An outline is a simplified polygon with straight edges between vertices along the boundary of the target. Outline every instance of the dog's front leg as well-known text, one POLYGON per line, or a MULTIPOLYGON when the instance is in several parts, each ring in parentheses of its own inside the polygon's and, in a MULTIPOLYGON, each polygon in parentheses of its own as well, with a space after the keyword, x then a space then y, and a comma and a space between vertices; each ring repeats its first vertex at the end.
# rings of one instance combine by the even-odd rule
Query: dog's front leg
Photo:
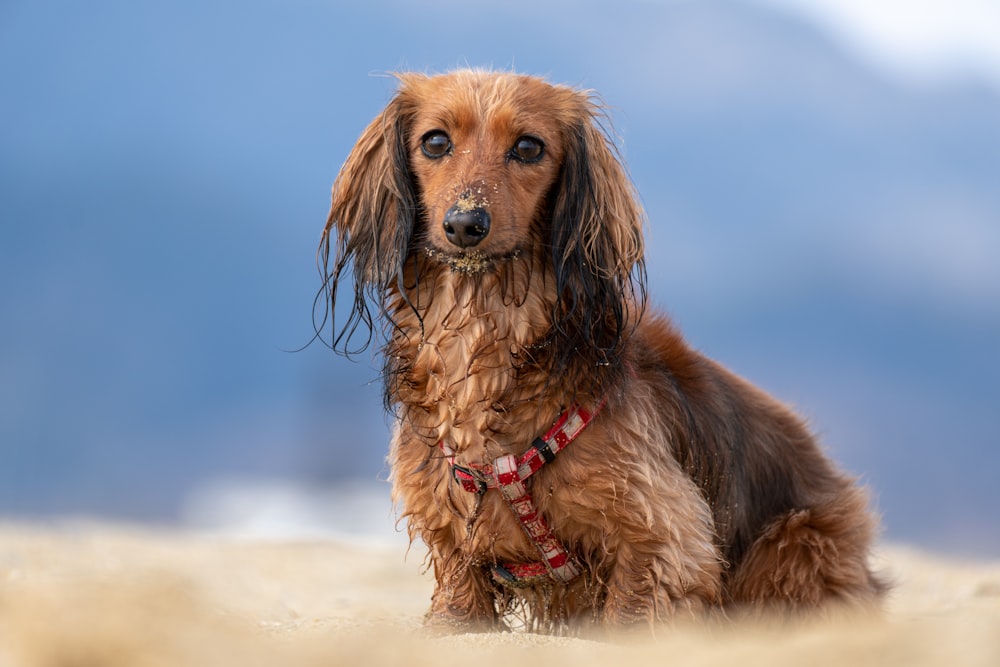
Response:
POLYGON ((499 619, 495 602, 494 589, 482 567, 472 562, 468 555, 457 549, 450 549, 444 552, 434 548, 431 558, 436 581, 430 609, 425 619, 426 626, 438 629, 456 631, 482 631, 496 628, 499 619))
POLYGON ((713 552, 706 553, 700 563, 696 555, 680 553, 677 549, 664 549, 664 544, 644 543, 623 543, 617 550, 615 562, 606 584, 606 593, 602 616, 603 625, 610 627, 619 627, 670 621, 683 618, 696 618, 709 608, 718 604, 719 594, 718 561, 713 552))
POLYGON ((610 569, 605 579, 606 586, 602 616, 603 625, 615 627, 699 617, 706 610, 719 604, 721 593, 721 560, 715 545, 711 512, 698 492, 685 478, 678 477, 676 486, 644 490, 637 484, 631 487, 624 501, 614 505, 618 528, 609 547, 610 569))

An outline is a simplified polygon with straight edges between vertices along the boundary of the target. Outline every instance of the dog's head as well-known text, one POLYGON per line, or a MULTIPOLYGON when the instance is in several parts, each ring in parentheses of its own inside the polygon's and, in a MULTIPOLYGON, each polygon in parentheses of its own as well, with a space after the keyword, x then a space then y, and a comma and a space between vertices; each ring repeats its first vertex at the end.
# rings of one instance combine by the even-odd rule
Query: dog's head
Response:
POLYGON ((405 263, 419 252, 464 273, 501 270, 503 261, 528 251, 545 250, 554 275, 558 303, 553 304, 553 327, 591 347, 612 348, 627 326, 630 312, 644 301, 642 211, 614 146, 603 127, 603 111, 590 94, 523 75, 477 71, 459 71, 444 75, 401 74, 399 91, 360 137, 334 184, 331 210, 320 251, 326 282, 323 293, 336 298, 336 284, 349 265, 353 267, 355 300, 351 320, 336 334, 335 343, 362 323, 372 327, 364 296, 378 297, 401 280, 405 263), (331 236, 336 235, 336 253, 330 258, 331 236))

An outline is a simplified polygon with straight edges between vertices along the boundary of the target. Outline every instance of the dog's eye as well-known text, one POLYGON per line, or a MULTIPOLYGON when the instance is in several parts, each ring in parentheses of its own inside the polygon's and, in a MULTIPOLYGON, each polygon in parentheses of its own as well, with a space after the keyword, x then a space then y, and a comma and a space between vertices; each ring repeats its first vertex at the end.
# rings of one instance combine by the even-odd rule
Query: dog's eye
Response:
POLYGON ((519 161, 527 163, 537 162, 543 156, 544 150, 544 145, 542 141, 534 137, 528 136, 521 136, 515 143, 510 153, 511 157, 519 161))
POLYGON ((430 158, 435 159, 443 157, 451 152, 452 148, 452 144, 450 138, 445 132, 438 130, 434 130, 423 136, 421 143, 421 149, 424 155, 430 158))

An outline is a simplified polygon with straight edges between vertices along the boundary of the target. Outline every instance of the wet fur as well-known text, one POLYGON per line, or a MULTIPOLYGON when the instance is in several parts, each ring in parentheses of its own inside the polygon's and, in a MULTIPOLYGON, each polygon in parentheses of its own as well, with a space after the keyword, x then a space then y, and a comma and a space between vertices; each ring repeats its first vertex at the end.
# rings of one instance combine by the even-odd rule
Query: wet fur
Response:
POLYGON ((334 348, 356 352, 382 333, 386 401, 398 418, 389 453, 394 498, 413 538, 426 543, 436 582, 427 622, 457 628, 499 628, 513 602, 522 606, 534 627, 617 626, 690 617, 718 608, 760 611, 871 604, 883 588, 866 564, 876 522, 868 510, 866 494, 829 462, 801 421, 784 406, 689 347, 664 317, 646 310, 641 208, 591 94, 514 74, 462 71, 440 76, 401 74, 399 91, 359 139, 334 184, 331 210, 319 253, 325 279, 318 306, 318 331, 330 328, 334 348), (530 480, 533 498, 557 535, 586 567, 576 582, 521 591, 498 588, 487 571, 493 561, 535 561, 538 554, 497 492, 479 498, 458 487, 437 444, 445 439, 463 464, 488 462, 505 453, 521 454, 571 404, 595 406, 603 396, 608 404, 577 440, 530 480), (488 209, 494 222, 487 237, 471 251, 454 247, 441 231, 443 215, 458 202, 488 209), (524 134, 544 141, 543 159, 528 165, 510 157, 511 146, 524 134), (454 146, 449 156, 430 160, 420 149, 421 138, 434 129, 447 132, 454 146), (337 297, 353 299, 345 321, 331 322, 337 297))

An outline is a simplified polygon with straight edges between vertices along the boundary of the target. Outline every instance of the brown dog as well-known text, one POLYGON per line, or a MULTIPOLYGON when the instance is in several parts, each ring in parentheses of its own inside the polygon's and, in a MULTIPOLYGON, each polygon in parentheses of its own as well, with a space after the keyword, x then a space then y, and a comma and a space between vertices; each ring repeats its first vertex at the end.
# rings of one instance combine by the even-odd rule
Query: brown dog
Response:
POLYGON ((588 93, 513 74, 461 70, 443 76, 400 75, 400 89, 381 115, 364 131, 336 180, 319 259, 325 276, 319 332, 332 316, 340 282, 353 270, 353 305, 346 323, 333 326, 333 347, 346 350, 359 329, 368 344, 376 321, 384 326, 385 399, 399 417, 390 452, 393 493, 412 538, 425 542, 436 581, 428 622, 459 627, 498 627, 515 602, 528 612, 533 627, 651 622, 714 608, 803 609, 831 603, 865 604, 876 600, 882 588, 866 563, 875 525, 865 494, 827 460, 801 421, 781 404, 690 348, 663 317, 646 313, 641 207, 602 123, 603 115, 588 93))

